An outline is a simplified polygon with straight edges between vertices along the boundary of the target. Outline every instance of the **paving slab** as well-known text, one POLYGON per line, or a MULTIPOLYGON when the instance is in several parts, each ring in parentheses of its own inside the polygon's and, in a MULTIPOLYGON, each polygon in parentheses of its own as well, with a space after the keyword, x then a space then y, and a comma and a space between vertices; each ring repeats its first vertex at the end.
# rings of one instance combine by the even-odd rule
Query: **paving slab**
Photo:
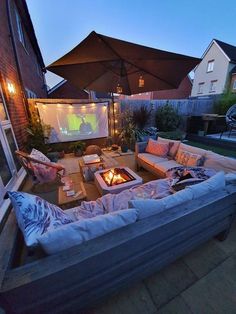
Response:
POLYGON ((152 298, 158 309, 165 304, 171 300, 180 293, 194 283, 197 279, 196 275, 191 271, 187 265, 180 260, 178 260, 159 272, 155 274, 144 280, 144 282, 147 287, 152 298))
POLYGON ((191 270, 195 273, 198 278, 200 278, 204 276, 221 263, 230 255, 223 250, 217 245, 216 240, 211 240, 206 243, 202 245, 198 248, 183 257, 184 262, 188 265, 191 270))
POLYGON ((219 314, 236 314, 236 257, 230 257, 220 265, 213 270, 207 275, 201 279, 181 294, 182 297, 193 313, 200 314, 212 314, 210 313, 219 314))
POLYGON ((143 283, 140 283, 131 288, 123 290, 122 292, 111 298, 109 298, 107 302, 92 311, 93 314, 156 314, 157 310, 148 292, 148 291, 143 283))
POLYGON ((184 301, 182 297, 180 296, 178 296, 175 298, 166 305, 160 309, 158 310, 158 314, 192 314, 191 310, 190 309, 184 301))

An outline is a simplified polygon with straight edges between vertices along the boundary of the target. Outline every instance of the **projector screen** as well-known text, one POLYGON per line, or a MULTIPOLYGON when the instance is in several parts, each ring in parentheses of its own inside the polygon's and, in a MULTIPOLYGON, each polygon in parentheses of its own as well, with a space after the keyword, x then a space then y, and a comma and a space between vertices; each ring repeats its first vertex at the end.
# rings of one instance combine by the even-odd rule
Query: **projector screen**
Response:
POLYGON ((43 123, 50 125, 52 129, 51 134, 49 139, 49 143, 65 142, 72 141, 106 137, 108 136, 108 102, 102 103, 76 104, 69 104, 37 103, 37 107, 39 112, 40 118, 43 123))

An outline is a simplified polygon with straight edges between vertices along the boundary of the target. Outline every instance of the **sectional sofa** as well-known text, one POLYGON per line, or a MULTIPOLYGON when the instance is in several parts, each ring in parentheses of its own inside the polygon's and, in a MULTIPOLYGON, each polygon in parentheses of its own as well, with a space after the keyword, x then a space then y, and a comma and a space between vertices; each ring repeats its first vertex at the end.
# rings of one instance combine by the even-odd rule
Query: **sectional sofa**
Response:
POLYGON ((226 173, 236 173, 236 159, 231 158, 222 156, 211 151, 206 150, 188 145, 179 141, 171 140, 158 137, 157 142, 164 143, 170 143, 172 144, 167 157, 162 157, 152 154, 146 152, 147 142, 137 142, 135 149, 135 156, 136 160, 137 170, 141 167, 147 170, 161 178, 166 178, 166 173, 169 169, 183 165, 176 161, 176 157, 179 151, 189 152, 190 154, 202 156, 202 162, 201 166, 214 169, 218 171, 222 170, 226 173))
MULTIPOLYGON (((24 264, 18 260, 22 237, 17 226, 15 212, 11 212, 0 237, 0 306, 10 313, 62 313, 79 312, 90 307, 134 282, 141 280, 162 268, 206 241, 214 237, 220 240, 224 240, 228 233, 236 213, 236 180, 234 160, 224 158, 210 152, 200 151, 206 155, 204 164, 210 168, 214 166, 216 170, 224 170, 231 173, 218 172, 202 183, 187 187, 183 190, 159 199, 130 199, 127 204, 127 208, 85 219, 74 221, 72 217, 73 210, 58 212, 54 205, 49 205, 37 198, 37 202, 48 210, 52 209, 53 216, 58 222, 61 218, 65 223, 55 229, 51 229, 37 239, 44 251, 41 255, 30 255, 31 260, 24 264)), ((167 167, 176 165, 173 157, 169 156, 164 160, 158 159, 144 152, 137 152, 137 160, 140 166, 146 166, 148 170, 157 171, 155 165, 163 163, 157 172, 165 176, 167 167)), ((178 143, 178 148, 191 149, 184 144, 178 143)), ((36 237, 27 239, 30 246, 35 241, 36 237)), ((159 186, 166 183, 168 179, 158 180, 159 186)), ((22 196, 17 200, 17 206, 21 206, 22 196)), ((121 203, 121 198, 118 193, 116 202, 121 203)), ((28 200, 28 204, 32 205, 33 200, 28 200)), ((20 228, 25 228, 23 222, 20 228)), ((31 212, 35 218, 34 210, 31 212)))

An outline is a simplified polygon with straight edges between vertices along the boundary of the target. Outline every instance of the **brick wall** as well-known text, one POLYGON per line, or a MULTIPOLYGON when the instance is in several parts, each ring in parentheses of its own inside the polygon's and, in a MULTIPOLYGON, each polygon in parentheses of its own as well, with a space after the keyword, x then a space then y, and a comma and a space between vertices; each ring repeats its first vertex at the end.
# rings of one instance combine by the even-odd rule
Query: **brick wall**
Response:
MULTIPOLYGON (((26 125, 28 124, 27 115, 23 99, 23 96, 21 88, 14 54, 10 37, 10 33, 7 16, 7 0, 0 0, 0 27, 1 31, 0 42, 0 65, 1 83, 4 94, 5 97, 10 118, 19 147, 22 149, 26 140, 26 125), (8 81, 15 85, 15 93, 12 97, 8 91, 7 86, 8 81)), ((36 56, 28 40, 27 35, 25 36, 28 43, 29 50, 27 54, 24 48, 18 39, 15 27, 16 27, 15 21, 14 2, 11 0, 11 14, 13 22, 15 37, 16 35, 17 51, 19 55, 20 65, 22 70, 22 74, 24 85, 30 89, 38 95, 38 97, 46 97, 46 92, 42 88, 44 81, 43 73, 41 77, 37 74, 36 67, 32 67, 35 64, 36 56)))

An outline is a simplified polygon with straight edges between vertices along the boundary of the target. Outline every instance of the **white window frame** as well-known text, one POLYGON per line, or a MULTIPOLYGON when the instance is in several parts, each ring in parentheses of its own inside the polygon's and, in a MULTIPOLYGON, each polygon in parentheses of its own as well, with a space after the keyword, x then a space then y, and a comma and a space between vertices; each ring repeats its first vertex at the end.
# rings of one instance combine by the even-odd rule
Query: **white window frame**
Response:
POLYGON ((199 94, 203 94, 203 88, 205 83, 204 82, 200 82, 198 85, 198 92, 197 93, 199 94))
POLYGON ((236 90, 236 80, 235 78, 233 84, 232 89, 235 90, 236 90))
POLYGON ((212 92, 216 92, 216 84, 217 80, 211 80, 210 85, 210 87, 209 92, 214 93, 212 92))
POLYGON ((3 201, 3 197, 7 191, 8 190, 12 188, 17 178, 17 171, 12 154, 10 148, 6 135, 5 131, 8 129, 11 129, 12 133, 16 146, 17 150, 18 148, 17 142, 16 140, 9 116, 6 105, 5 99, 3 94, 1 84, 0 87, 0 91, 4 106, 7 116, 8 120, 0 121, 0 141, 5 154, 6 160, 11 173, 11 177, 7 185, 4 185, 2 180, 0 176, 0 206, 3 201))
POLYGON ((16 7, 15 8, 16 21, 17 27, 18 36, 20 41, 26 50, 26 43, 24 31, 24 27, 23 27, 21 18, 18 11, 16 7))
POLYGON ((209 60, 207 64, 207 73, 212 72, 213 72, 214 66, 214 64, 215 60, 213 59, 214 60, 209 60))

